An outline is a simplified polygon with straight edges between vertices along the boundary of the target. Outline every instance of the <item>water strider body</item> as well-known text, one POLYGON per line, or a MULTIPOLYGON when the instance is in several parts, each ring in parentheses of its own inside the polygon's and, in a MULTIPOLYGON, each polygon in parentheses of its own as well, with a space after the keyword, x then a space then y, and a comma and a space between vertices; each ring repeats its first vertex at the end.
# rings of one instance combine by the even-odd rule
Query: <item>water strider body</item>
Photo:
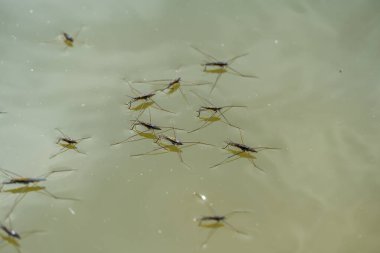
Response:
POLYGON ((205 247, 210 239, 216 231, 218 229, 224 227, 226 227, 233 231, 234 231, 239 234, 246 235, 248 235, 246 233, 241 231, 237 229, 226 220, 231 216, 235 214, 242 213, 250 213, 250 211, 242 210, 238 210, 232 211, 224 215, 217 215, 211 204, 208 201, 206 196, 202 194, 196 192, 192 193, 205 204, 207 205, 207 207, 212 214, 213 215, 209 215, 198 217, 193 220, 198 222, 198 226, 203 228, 212 229, 205 240, 202 244, 202 247, 205 247))
POLYGON ((164 87, 160 89, 156 89, 156 91, 159 91, 164 93, 168 95, 175 93, 178 89, 181 94, 184 100, 189 104, 188 100, 182 88, 183 87, 206 85, 212 84, 213 83, 202 81, 184 81, 181 77, 177 77, 173 79, 165 79, 149 80, 133 81, 130 83, 149 83, 153 85, 164 85, 164 87))
POLYGON ((142 100, 148 102, 146 101, 150 100, 154 101, 151 98, 157 94, 154 92, 134 97, 131 97, 131 99, 128 103, 128 109, 131 109, 133 103, 138 102, 136 101, 140 101, 142 100))
POLYGON ((185 163, 182 157, 182 149, 185 148, 195 145, 199 144, 213 146, 212 144, 202 143, 204 142, 196 142, 182 141, 178 139, 176 137, 174 129, 173 128, 174 136, 175 137, 164 135, 165 134, 160 134, 154 142, 160 147, 158 147, 145 153, 130 155, 136 157, 136 156, 151 155, 156 155, 171 152, 177 153, 178 156, 181 162, 189 168, 192 168, 187 164, 185 163), (159 151, 164 150, 168 152, 156 152, 159 151))
POLYGON ((247 55, 248 54, 244 54, 236 56, 226 61, 221 61, 217 59, 211 55, 204 52, 196 47, 192 46, 191 45, 192 48, 203 55, 211 61, 202 64, 203 68, 204 66, 203 72, 215 74, 217 74, 216 80, 215 81, 210 91, 210 95, 211 94, 215 87, 222 74, 227 73, 228 71, 228 73, 236 75, 247 78, 258 78, 257 76, 244 74, 235 69, 231 67, 231 64, 237 59, 247 55))
POLYGON ((156 125, 138 120, 133 120, 134 122, 132 125, 131 130, 134 130, 138 124, 139 125, 144 127, 148 130, 162 130, 162 128, 156 125))
POLYGON ((246 108, 246 106, 237 105, 217 106, 216 106, 208 100, 202 97, 198 94, 196 92, 192 91, 195 95, 205 102, 207 105, 202 106, 196 111, 197 113, 197 117, 203 121, 205 122, 202 125, 197 128, 190 131, 187 133, 191 133, 206 127, 217 121, 220 121, 230 126, 236 128, 240 129, 239 128, 231 123, 230 122, 224 114, 228 111, 233 108, 246 108), (210 114, 206 116, 203 116, 209 112, 210 114))
POLYGON ((62 33, 63 38, 63 42, 67 45, 65 46, 72 47, 74 46, 74 38, 72 36, 65 32, 62 33))
POLYGON ((1 230, 2 230, 10 237, 18 239, 21 239, 21 236, 14 230, 9 228, 2 224, 0 224, 0 226, 1 230))
POLYGON ((77 145, 82 141, 90 138, 92 137, 85 137, 77 139, 73 139, 65 134, 60 129, 56 128, 57 132, 58 130, 62 135, 62 137, 59 137, 55 143, 62 147, 61 148, 57 153, 49 157, 51 158, 49 159, 53 158, 58 155, 69 150, 73 150, 77 152, 78 153, 85 154, 84 152, 80 151, 79 152, 77 145))
POLYGON ((241 143, 234 142, 230 141, 226 141, 226 146, 222 148, 227 150, 233 154, 229 156, 220 162, 210 167, 211 168, 213 168, 226 163, 232 162, 240 158, 245 158, 249 160, 253 166, 263 172, 265 171, 258 167, 254 161, 254 159, 257 159, 250 153, 257 153, 263 150, 276 150, 280 148, 266 147, 251 147, 245 144, 244 143, 241 131, 239 128, 241 143), (227 148, 232 147, 236 149, 229 149, 227 148), (230 159, 230 158, 234 158, 235 159, 230 159))

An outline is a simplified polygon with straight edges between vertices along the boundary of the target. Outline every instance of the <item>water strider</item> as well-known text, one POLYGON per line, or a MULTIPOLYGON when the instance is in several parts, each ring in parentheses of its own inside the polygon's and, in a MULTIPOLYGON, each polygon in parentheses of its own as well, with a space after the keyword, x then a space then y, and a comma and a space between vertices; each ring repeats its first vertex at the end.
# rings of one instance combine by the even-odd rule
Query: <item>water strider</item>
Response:
POLYGON ((137 118, 138 119, 143 114, 145 110, 150 108, 151 107, 155 108, 155 109, 171 113, 175 113, 161 107, 158 103, 153 100, 153 97, 157 94, 156 90, 145 94, 141 94, 141 92, 134 88, 130 85, 131 90, 138 96, 132 96, 126 95, 132 99, 127 103, 126 104, 130 110, 137 111, 141 111, 137 118), (133 105, 137 102, 142 102, 134 106, 133 105))
POLYGON ((73 139, 65 134, 60 129, 56 128, 56 130, 60 132, 62 135, 62 137, 59 137, 56 143, 57 144, 62 148, 56 153, 49 157, 51 159, 69 150, 73 150, 81 154, 86 154, 83 152, 78 150, 77 143, 78 145, 81 141, 92 138, 90 137, 85 137, 77 139, 73 139))
POLYGON ((255 168, 259 169, 260 171, 265 172, 260 167, 259 168, 253 160, 257 158, 251 154, 253 153, 257 153, 263 150, 276 150, 280 148, 266 147, 252 147, 245 145, 243 139, 242 134, 240 129, 239 129, 241 141, 241 143, 240 143, 229 141, 226 142, 226 146, 222 148, 228 151, 233 154, 229 156, 220 162, 210 167, 211 168, 213 168, 226 163, 232 162, 236 160, 241 158, 245 158, 249 160, 255 168), (227 149, 230 147, 234 148, 236 149, 227 149))
POLYGON ((232 211, 224 215, 217 215, 211 204, 208 201, 206 196, 202 194, 195 192, 194 191, 193 195, 203 202, 207 207, 211 213, 211 215, 200 216, 200 217, 194 219, 194 221, 198 222, 198 226, 204 228, 211 229, 208 235, 205 240, 202 244, 201 247, 206 247, 208 242, 214 234, 219 228, 226 227, 234 231, 239 234, 245 235, 249 235, 242 231, 237 229, 227 221, 228 218, 235 214, 242 213, 251 213, 251 211, 245 210, 238 210, 232 211))
POLYGON ((188 103, 189 103, 187 98, 185 94, 182 89, 182 87, 187 86, 192 86, 207 85, 212 84, 212 83, 204 81, 185 81, 180 77, 173 79, 168 79, 150 80, 136 81, 132 81, 132 83, 150 83, 156 85, 164 85, 165 87, 161 89, 157 89, 156 91, 160 91, 165 93, 169 95, 172 94, 178 90, 179 90, 184 100, 188 103))
POLYGON ((186 141, 182 141, 177 138, 174 129, 173 130, 174 136, 170 136, 162 134, 161 133, 155 141, 154 141, 159 147, 145 153, 130 155, 133 156, 154 155, 165 154, 163 153, 173 152, 177 153, 179 158, 181 162, 189 168, 191 168, 188 164, 184 162, 182 155, 182 149, 185 148, 193 146, 198 144, 203 145, 214 146, 214 145, 202 142, 196 141, 197 142, 186 141), (164 150, 167 152, 158 152, 156 151, 161 151, 159 150, 164 150))
POLYGON ((43 181, 47 181, 47 178, 53 174, 58 173, 75 171, 72 169, 65 169, 53 170, 43 174, 37 177, 25 177, 18 174, 2 168, 0 168, 0 173, 4 175, 4 176, 8 178, 7 180, 2 182, 1 185, 0 192, 17 194, 21 194, 23 196, 30 192, 39 192, 54 198, 54 199, 71 200, 79 200, 75 198, 59 197, 47 190, 45 186, 38 185, 43 181), (19 187, 13 188, 6 188, 4 191, 3 189, 5 185, 20 185, 24 185, 19 187))
POLYGON ((65 49, 74 47, 74 43, 77 41, 77 37, 78 37, 83 28, 83 26, 81 26, 81 27, 73 36, 66 32, 62 32, 59 38, 65 45, 65 49))
POLYGON ((215 74, 217 74, 216 80, 215 81, 210 91, 210 95, 211 94, 215 87, 222 74, 227 73, 227 72, 231 74, 236 75, 247 78, 258 78, 257 76, 253 75, 244 74, 235 69, 230 66, 233 62, 239 58, 246 56, 248 53, 236 56, 226 61, 221 61, 217 59, 209 54, 206 53, 194 46, 191 46, 192 48, 203 55, 210 60, 209 61, 201 65, 204 67, 203 72, 215 74))
POLYGON ((21 231, 23 232, 16 231, 13 227, 11 221, 10 216, 14 211, 16 207, 25 196, 26 195, 20 195, 15 199, 14 203, 8 212, 0 223, 0 250, 9 245, 13 247, 17 250, 17 252, 21 253, 21 248, 20 241, 30 235, 35 233, 44 232, 40 230, 21 231), (4 223, 8 223, 7 225, 4 223))
POLYGON ((178 130, 183 130, 185 129, 171 127, 155 125, 151 123, 151 115, 149 110, 149 122, 145 122, 137 119, 131 121, 133 122, 131 128, 136 134, 133 135, 125 139, 111 144, 111 146, 118 145, 127 142, 133 142, 143 140, 156 140, 158 137, 158 133, 162 134, 173 129, 178 130), (132 139, 137 136, 143 137, 142 138, 136 139, 132 139), (144 129, 137 129, 138 125, 139 127, 144 129))
POLYGON ((208 100, 202 97, 198 94, 193 91, 192 91, 194 94, 204 101, 204 102, 209 105, 203 106, 202 106, 196 111, 197 113, 197 117, 203 121, 205 122, 202 125, 197 128, 190 131, 187 133, 191 133, 206 127, 210 125, 215 122, 220 121, 232 127, 240 129, 240 128, 234 125, 228 120, 224 114, 228 111, 233 108, 246 108, 246 106, 237 105, 217 106, 216 106, 208 100), (206 116, 203 115, 208 112, 209 114, 206 116))

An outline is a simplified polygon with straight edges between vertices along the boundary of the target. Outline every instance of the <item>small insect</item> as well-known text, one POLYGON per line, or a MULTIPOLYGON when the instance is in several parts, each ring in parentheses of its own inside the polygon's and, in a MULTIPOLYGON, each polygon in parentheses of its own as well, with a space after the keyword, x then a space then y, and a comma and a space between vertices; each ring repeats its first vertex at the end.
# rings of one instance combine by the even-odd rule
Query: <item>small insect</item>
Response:
POLYGON ((212 229, 205 240, 202 244, 202 248, 206 247, 208 242, 217 230, 219 228, 226 227, 236 232, 236 233, 248 236, 248 234, 237 229, 227 221, 228 218, 235 214, 242 213, 250 213, 250 211, 242 210, 238 210, 232 211, 224 215, 217 215, 211 204, 207 201, 207 197, 204 195, 196 192, 192 193, 205 204, 206 204, 209 210, 212 214, 213 215, 208 215, 199 217, 194 219, 194 221, 198 222, 198 226, 203 228, 212 229))
MULTIPOLYGON (((20 197, 17 197, 9 212, 5 215, 4 221, 8 221, 9 225, 6 225, 2 222, 0 222, 0 239, 6 242, 16 248, 17 251, 20 252, 19 249, 20 245, 19 240, 21 240, 21 236, 20 233, 13 229, 11 223, 10 216, 13 212, 15 208, 21 200, 22 200, 23 196, 18 196, 20 197)), ((6 245, 2 246, 0 244, 0 249, 6 245)))
MULTIPOLYGON (((11 227, 10 215, 11 215, 16 207, 24 197, 25 196, 18 196, 15 200, 12 206, 6 215, 5 214, 4 221, 9 220, 9 226, 7 226, 2 223, 0 223, 0 228, 8 237, 16 239, 21 239, 21 238, 20 234, 13 229, 11 227)), ((2 235, 1 237, 3 237, 2 235)))
POLYGON ((17 232, 12 229, 11 228, 9 232, 14 233, 16 234, 8 234, 2 227, 1 230, 5 233, 0 233, 0 238, 3 242, 1 242, 0 245, 0 251, 5 247, 9 245, 16 249, 17 253, 21 253, 21 242, 20 244, 21 238, 24 239, 31 235, 35 233, 41 233, 45 231, 41 230, 31 230, 27 231, 17 232), (4 241, 7 244, 3 244, 4 241))
POLYGON ((83 44, 83 42, 78 40, 77 39, 81 31, 83 30, 84 26, 81 26, 79 30, 73 34, 73 35, 67 32, 63 31, 56 36, 55 38, 50 40, 44 41, 41 43, 47 43, 51 44, 51 43, 55 44, 59 43, 60 44, 62 43, 64 46, 63 51, 65 51, 69 48, 73 48, 75 46, 73 45, 83 44))
MULTIPOLYGON (((5 242, 9 245, 13 246, 17 251, 17 252, 21 253, 20 247, 21 247, 19 240, 20 241, 23 237, 23 239, 30 235, 34 233, 40 232, 42 231, 37 230, 18 232, 12 228, 10 217, 11 214, 20 201, 22 200, 24 196, 21 196, 17 197, 12 207, 3 220, 7 221, 8 220, 9 225, 5 225, 5 224, 1 222, 0 225, 0 239, 5 242)), ((5 244, 0 244, 0 250, 6 246, 8 246, 5 244)))
POLYGON ((10 237, 18 239, 21 239, 21 236, 14 230, 9 228, 2 224, 0 224, 0 226, 1 230, 2 230, 10 237))
POLYGON ((4 231, 5 234, 0 233, 0 239, 8 244, 1 244, 0 245, 0 250, 6 246, 9 245, 13 246, 17 251, 19 253, 21 253, 20 247, 21 247, 19 240, 21 240, 19 233, 18 233, 12 229, 13 230, 7 231, 4 229, 9 229, 2 225, 1 227, 2 231, 4 231), (16 234, 11 234, 7 232, 15 233, 16 234))
POLYGON ((62 33, 64 39, 64 43, 69 47, 73 47, 74 39, 72 36, 65 32, 62 33))
POLYGON ((178 90, 179 90, 184 100, 188 103, 188 102, 187 98, 182 89, 181 86, 191 86, 208 85, 213 83, 207 82, 197 82, 191 81, 189 82, 183 81, 181 77, 179 77, 175 79, 168 79, 154 80, 134 81, 131 83, 148 83, 161 85, 165 85, 165 87, 157 90, 169 95, 172 94, 178 90))
POLYGON ((171 113, 174 113, 172 112, 163 108, 155 102, 152 98, 152 97, 156 95, 156 91, 141 95, 141 92, 134 88, 130 85, 131 88, 133 92, 138 93, 138 94, 139 95, 134 97, 126 95, 132 99, 125 105, 128 105, 128 109, 135 111, 141 111, 137 119, 139 119, 139 118, 145 110, 150 108, 151 107, 152 107, 159 110, 171 113), (140 102, 143 101, 135 106, 131 106, 136 102, 140 102))
POLYGON ((264 147, 252 147, 245 145, 243 139, 242 134, 240 129, 239 129, 241 141, 241 143, 231 142, 233 141, 227 141, 226 143, 227 145, 222 149, 225 149, 229 151, 229 152, 233 154, 229 156, 222 161, 210 167, 211 168, 213 168, 226 163, 232 162, 236 160, 241 158, 245 158, 249 160, 255 168, 256 168, 265 173, 264 170, 257 166, 253 159, 257 158, 251 154, 253 153, 257 153, 263 150, 269 150, 267 149, 276 150, 280 148, 264 147), (232 147, 236 149, 229 149, 227 148, 232 147))
MULTIPOLYGON (((158 139, 158 130, 161 134, 171 130, 173 127, 158 126, 151 123, 151 115, 149 110, 150 121, 149 123, 136 119, 137 120, 132 120, 133 123, 131 129, 131 130, 137 133, 133 135, 124 140, 113 143, 110 145, 112 146, 120 144, 127 142, 132 142, 149 139, 154 140, 158 139), (143 138, 136 139, 132 139, 137 136, 141 136, 143 138), (142 129, 138 129, 137 130, 138 126, 141 126, 138 128, 144 128, 142 129)), ((175 128, 173 129, 180 130, 184 130, 179 128, 175 128)))
POLYGON ((72 37, 69 33, 63 32, 61 33, 60 38, 64 43, 65 45, 65 49, 67 49, 69 47, 74 47, 74 42, 76 41, 79 34, 82 31, 83 27, 83 25, 72 37))
POLYGON ((7 181, 3 181, 2 184, 7 184, 5 185, 12 184, 22 184, 26 185, 31 184, 35 184, 41 182, 46 181, 49 176, 55 173, 73 171, 73 169, 72 169, 52 170, 52 171, 45 173, 42 175, 38 177, 24 177, 8 170, 1 168, 0 169, 0 173, 1 173, 9 179, 7 181))
POLYGON ((74 198, 59 197, 53 194, 47 190, 45 186, 38 185, 38 183, 48 180, 46 179, 53 174, 57 173, 73 171, 73 169, 65 169, 53 170, 43 174, 43 175, 36 177, 24 177, 20 175, 5 169, 0 168, 0 173, 9 179, 2 182, 2 185, 0 189, 1 192, 17 194, 21 194, 24 195, 30 192, 39 192, 54 198, 56 199, 71 200, 78 200, 74 198), (25 185, 24 186, 3 190, 4 185, 15 185, 17 184, 25 185))
POLYGON ((200 53, 210 60, 211 61, 201 65, 204 67, 203 71, 207 73, 212 73, 217 75, 216 79, 210 91, 210 95, 211 94, 215 87, 222 74, 226 73, 227 72, 231 74, 236 75, 247 78, 258 78, 257 76, 253 75, 251 75, 243 74, 230 66, 237 59, 247 55, 248 54, 244 54, 236 56, 226 61, 221 61, 212 56, 193 46, 191 46, 192 48, 200 53))
POLYGON ((224 114, 228 111, 233 108, 246 108, 246 106, 235 105, 221 106, 216 106, 206 99, 198 95, 197 93, 193 92, 196 95, 208 104, 207 106, 201 106, 197 111, 197 117, 203 121, 205 122, 202 125, 195 129, 188 132, 189 133, 191 133, 206 127, 210 125, 215 122, 220 121, 232 127, 240 129, 236 126, 230 123, 228 119, 226 118, 224 114), (210 114, 204 117, 204 113, 206 113, 209 112, 210 114))
POLYGON ((195 145, 199 144, 203 145, 214 146, 214 145, 206 143, 200 142, 187 142, 181 141, 177 138, 174 130, 173 129, 174 135, 174 137, 161 134, 158 137, 155 141, 155 142, 159 147, 152 150, 148 152, 140 154, 130 155, 136 157, 136 156, 151 155, 157 155, 166 153, 170 152, 174 152, 177 153, 180 161, 189 168, 191 168, 188 164, 184 162, 183 158, 181 153, 183 152, 182 149, 185 148, 195 145), (155 151, 160 151, 158 150, 165 150, 168 152, 157 152, 155 151))
POLYGON ((73 139, 68 136, 59 129, 57 127, 56 130, 62 134, 62 137, 59 137, 56 143, 57 144, 62 147, 57 153, 50 156, 50 160, 51 159, 69 150, 73 150, 81 154, 86 154, 80 150, 79 151, 77 145, 82 141, 90 138, 92 137, 86 137, 78 139, 73 139))
MULTIPOLYGON (((147 94, 134 97, 131 97, 131 99, 128 103, 128 109, 137 110, 146 109, 147 107, 142 106, 141 106, 136 109, 136 107, 134 108, 132 108, 132 104, 135 102, 140 101, 144 101, 149 102, 147 101, 152 100, 151 98, 157 94, 154 92, 152 92, 147 94)), ((153 101, 149 101, 153 104, 155 102, 153 101)), ((149 106, 151 105, 150 103, 149 106)))

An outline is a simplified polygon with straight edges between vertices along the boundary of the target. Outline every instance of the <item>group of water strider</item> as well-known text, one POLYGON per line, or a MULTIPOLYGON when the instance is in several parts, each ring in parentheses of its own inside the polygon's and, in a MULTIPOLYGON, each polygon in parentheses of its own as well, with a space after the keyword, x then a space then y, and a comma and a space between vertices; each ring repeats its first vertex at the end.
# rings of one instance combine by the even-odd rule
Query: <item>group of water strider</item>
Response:
MULTIPOLYGON (((223 140, 226 145, 220 148, 229 152, 226 158, 208 167, 213 168, 232 162, 241 158, 247 159, 259 172, 266 173, 255 161, 255 154, 264 150, 272 150, 280 148, 263 146, 257 147, 249 146, 244 143, 242 129, 234 124, 225 116, 230 109, 247 108, 243 105, 216 105, 209 100, 223 74, 227 73, 246 78, 259 78, 254 75, 244 74, 230 66, 233 62, 247 54, 238 55, 226 61, 222 61, 192 45, 192 49, 207 58, 207 62, 201 64, 203 72, 216 75, 214 82, 202 81, 186 81, 179 77, 171 79, 147 80, 132 80, 122 79, 128 84, 134 96, 127 95, 130 99, 124 104, 134 117, 131 121, 130 129, 134 133, 126 138, 109 144, 113 146, 143 140, 151 140, 156 147, 144 153, 129 155, 133 157, 171 153, 176 153, 181 163, 189 169, 193 168, 184 161, 182 154, 184 148, 196 145, 203 145, 213 147, 218 147, 216 145, 201 141, 182 141, 177 136, 178 131, 190 134, 210 126, 214 123, 220 122, 239 131, 240 141, 223 140), (172 114, 175 113, 157 103, 156 98, 158 93, 169 95, 179 92, 187 104, 191 104, 183 87, 196 87, 205 85, 211 86, 206 98, 194 90, 190 90, 191 95, 197 97, 202 103, 195 112, 196 116, 201 124, 193 129, 185 129, 181 127, 156 125, 151 118, 151 108, 172 114), (144 84, 149 84, 153 86, 162 86, 143 94, 135 87, 144 84), (146 111, 148 111, 149 121, 142 120, 146 111)), ((30 231, 23 233, 14 229, 11 220, 11 214, 26 195, 32 192, 41 193, 56 199, 78 201, 76 198, 58 196, 47 190, 45 186, 41 185, 50 176, 57 173, 68 173, 75 170, 66 168, 52 170, 40 176, 34 177, 26 177, 1 167, 0 172, 3 179, 0 183, 0 194, 16 194, 14 202, 0 222, 0 249, 9 244, 21 253, 20 240, 29 234, 38 232, 38 230, 30 231)), ((235 210, 223 215, 217 214, 204 194, 195 192, 194 196, 208 207, 211 214, 202 216, 195 219, 199 227, 211 229, 207 237, 201 245, 206 246, 209 240, 218 228, 225 227, 241 234, 247 234, 226 221, 230 216, 240 213, 250 213, 250 210, 235 210)), ((68 151, 74 151, 80 154, 87 154, 78 148, 80 142, 92 137, 83 137, 76 139, 71 138, 60 129, 55 129, 60 135, 56 142, 60 149, 50 156, 50 160, 68 151)), ((65 44, 65 49, 73 47, 82 28, 73 37, 64 31, 59 38, 65 44)))

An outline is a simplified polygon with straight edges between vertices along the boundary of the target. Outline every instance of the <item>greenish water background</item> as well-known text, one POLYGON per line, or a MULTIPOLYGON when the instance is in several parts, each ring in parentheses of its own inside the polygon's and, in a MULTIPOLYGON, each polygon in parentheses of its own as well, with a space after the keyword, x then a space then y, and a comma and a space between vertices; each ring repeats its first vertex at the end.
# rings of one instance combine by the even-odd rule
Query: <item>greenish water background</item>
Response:
MULTIPOLYGON (((334 253, 341 252, 379 252, 380 179, 379 174, 379 78, 380 1, 150 1, 18 1, 0 0, 0 110, 8 113, 0 115, 0 166, 26 176, 35 176, 57 167, 72 167, 76 172, 52 176, 45 184, 53 194, 81 198, 79 202, 56 200, 37 194, 29 194, 12 214, 12 226, 19 231, 39 229, 45 232, 31 235, 21 241, 21 252, 266 252, 334 253), (274 146, 282 150, 258 153, 256 162, 267 172, 262 174, 243 159, 212 170, 207 168, 227 157, 225 151, 207 147, 195 147, 184 150, 183 155, 191 170, 181 164, 175 154, 134 158, 129 155, 148 151, 156 146, 146 141, 110 148, 110 143, 130 136, 130 121, 133 117, 124 104, 132 92, 122 78, 130 80, 173 78, 181 75, 185 80, 214 80, 215 76, 201 72, 204 57, 189 46, 194 45, 222 60, 244 53, 250 53, 232 65, 241 72, 259 75, 259 79, 247 79, 227 74, 223 75, 211 97, 212 101, 219 104, 244 104, 249 108, 232 110, 226 114, 229 120, 243 129, 245 143, 254 146, 274 146), (216 232, 204 250, 200 246, 207 236, 208 230, 198 227, 193 218, 210 214, 209 210, 191 194, 196 191, 206 195, 220 215, 235 210, 251 210, 252 214, 242 214, 231 217, 230 223, 250 235, 243 236, 223 228, 216 232), (58 136, 57 126, 73 138, 92 136, 78 145, 87 155, 68 152, 53 159, 48 158, 60 148, 54 143, 58 136), (83 25, 77 46, 64 51, 64 45, 53 39, 62 32, 75 33, 83 25)), ((161 106, 177 112, 173 115, 152 110, 152 120, 158 124, 190 128, 198 127, 195 111, 200 104, 198 99, 189 95, 190 106, 186 104, 178 93, 168 97, 161 94, 157 99, 161 106)), ((219 124, 215 124, 196 133, 178 135, 185 140, 202 140, 222 147, 226 139, 239 140, 238 130, 219 124)), ((12 196, 1 194, 2 213, 12 204, 12 196)), ((200 94, 207 96, 210 87, 196 87, 200 94)), ((151 85, 135 86, 143 91, 150 91, 151 85)), ((13 247, 4 247, 1 252, 16 252, 13 247)))

